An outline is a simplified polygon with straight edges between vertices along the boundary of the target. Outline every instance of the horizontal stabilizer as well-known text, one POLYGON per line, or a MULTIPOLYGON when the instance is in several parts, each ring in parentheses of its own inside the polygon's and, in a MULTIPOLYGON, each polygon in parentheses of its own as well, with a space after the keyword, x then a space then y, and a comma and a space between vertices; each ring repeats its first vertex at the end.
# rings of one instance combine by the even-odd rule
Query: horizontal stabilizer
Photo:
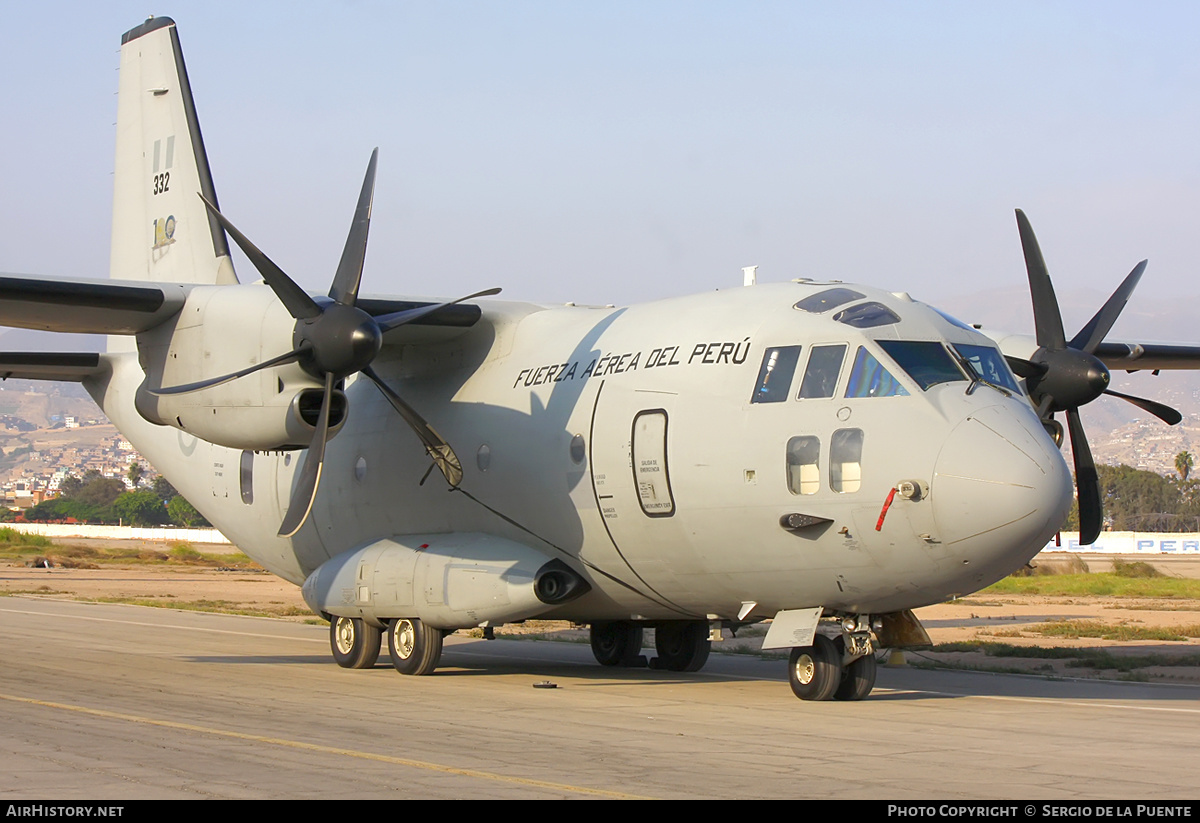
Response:
POLYGON ((102 373, 106 368, 99 353, 91 352, 74 353, 56 352, 0 352, 0 380, 12 378, 78 382, 88 377, 102 373))
POLYGON ((109 280, 70 280, 0 275, 0 326, 73 333, 134 334, 154 328, 182 309, 187 292, 182 285, 163 283, 127 283, 109 280))

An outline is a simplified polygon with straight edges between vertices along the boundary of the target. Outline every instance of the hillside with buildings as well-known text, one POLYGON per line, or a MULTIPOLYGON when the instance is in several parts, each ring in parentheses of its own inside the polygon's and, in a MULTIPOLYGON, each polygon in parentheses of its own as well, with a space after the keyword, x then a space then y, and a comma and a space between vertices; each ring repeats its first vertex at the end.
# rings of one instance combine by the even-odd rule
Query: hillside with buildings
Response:
POLYGON ((151 468, 107 419, 93 401, 77 385, 15 380, 0 382, 0 489, 9 508, 28 508, 55 494, 64 478, 70 476, 82 477, 93 469, 105 476, 125 480, 131 463, 140 462, 147 470, 146 479, 153 479, 151 468))

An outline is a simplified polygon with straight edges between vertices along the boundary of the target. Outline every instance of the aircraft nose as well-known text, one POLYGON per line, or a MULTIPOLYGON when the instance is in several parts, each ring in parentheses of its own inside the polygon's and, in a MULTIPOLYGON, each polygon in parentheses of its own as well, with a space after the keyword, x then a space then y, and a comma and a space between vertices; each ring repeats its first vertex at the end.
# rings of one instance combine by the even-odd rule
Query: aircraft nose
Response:
POLYGON ((942 546, 972 563, 974 576, 989 573, 974 561, 983 561, 982 566, 995 566, 995 577, 1006 575, 1041 549, 1063 522, 1073 498, 1072 482, 1065 463, 1034 414, 1023 408, 1016 415, 1010 407, 991 406, 973 411, 954 428, 938 455, 931 492, 935 520, 942 546))

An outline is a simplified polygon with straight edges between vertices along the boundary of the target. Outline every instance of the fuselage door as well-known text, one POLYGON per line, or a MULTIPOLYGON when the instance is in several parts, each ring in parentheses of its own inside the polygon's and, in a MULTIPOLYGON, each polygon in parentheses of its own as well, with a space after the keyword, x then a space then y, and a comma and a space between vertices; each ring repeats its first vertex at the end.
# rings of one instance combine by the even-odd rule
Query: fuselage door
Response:
POLYGON ((666 410, 662 408, 638 412, 634 419, 631 438, 633 478, 642 512, 650 517, 670 517, 676 512, 671 488, 667 456, 667 436, 668 416, 666 410))

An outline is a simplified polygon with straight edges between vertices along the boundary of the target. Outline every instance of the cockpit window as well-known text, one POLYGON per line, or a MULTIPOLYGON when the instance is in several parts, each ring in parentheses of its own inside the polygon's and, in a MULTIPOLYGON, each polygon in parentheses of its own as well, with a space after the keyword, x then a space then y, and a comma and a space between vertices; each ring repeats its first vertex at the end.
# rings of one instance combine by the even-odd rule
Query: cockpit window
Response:
POLYGON ((799 398, 833 398, 847 347, 845 344, 816 346, 811 348, 809 357, 799 393, 799 398))
POLYGON ((866 348, 859 347, 847 386, 846 398, 866 397, 904 396, 910 394, 880 363, 866 348))
POLYGON ((1000 352, 994 347, 962 344, 954 344, 954 347, 981 380, 1020 393, 1016 380, 1000 352))
POLYGON ((801 351, 801 346, 771 347, 765 351, 758 375, 754 392, 750 402, 757 403, 781 402, 787 400, 791 384, 801 351))
POLYGON ((967 379, 943 345, 938 342, 883 340, 877 342, 890 357, 924 390, 941 383, 959 381, 967 379))
POLYGON ((847 308, 834 316, 833 320, 858 328, 868 328, 894 324, 900 321, 899 316, 882 304, 875 302, 869 302, 847 308))
POLYGON ((794 308, 811 313, 823 313, 846 303, 863 298, 866 296, 847 288, 830 288, 819 292, 804 299, 795 304, 794 308))

